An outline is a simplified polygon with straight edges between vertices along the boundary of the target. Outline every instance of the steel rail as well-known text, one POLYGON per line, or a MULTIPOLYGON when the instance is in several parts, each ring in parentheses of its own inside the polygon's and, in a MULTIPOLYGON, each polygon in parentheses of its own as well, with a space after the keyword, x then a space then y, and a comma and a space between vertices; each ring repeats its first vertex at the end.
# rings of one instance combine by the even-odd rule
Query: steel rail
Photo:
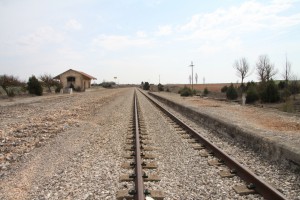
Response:
POLYGON ((143 94, 155 105, 162 111, 177 123, 188 132, 192 134, 197 140, 209 150, 213 152, 214 156, 221 160, 222 162, 232 170, 241 178, 248 183, 254 184, 254 190, 258 193, 262 195, 266 199, 275 200, 285 200, 287 199, 284 195, 267 183, 261 179, 247 168, 243 166, 237 161, 219 148, 203 137, 195 130, 179 119, 160 105, 154 100, 143 92, 139 91, 143 94))
POLYGON ((137 100, 137 96, 135 91, 134 96, 134 105, 135 131, 135 179, 135 187, 136 193, 134 199, 137 200, 145 200, 144 187, 143 175, 142 168, 141 149, 139 127, 138 111, 137 100))

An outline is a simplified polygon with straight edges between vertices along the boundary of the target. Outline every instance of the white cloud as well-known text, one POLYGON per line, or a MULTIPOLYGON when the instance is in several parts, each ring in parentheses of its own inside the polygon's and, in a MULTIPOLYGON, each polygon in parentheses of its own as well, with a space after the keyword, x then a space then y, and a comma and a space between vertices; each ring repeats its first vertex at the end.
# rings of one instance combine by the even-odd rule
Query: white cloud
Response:
POLYGON ((70 19, 70 20, 66 22, 65 27, 69 30, 79 30, 83 27, 82 26, 78 21, 74 19, 70 19))
POLYGON ((23 36, 19 39, 17 43, 20 45, 21 45, 32 50, 40 48, 42 45, 47 44, 58 44, 64 41, 64 35, 60 32, 56 30, 50 26, 45 26, 37 29, 35 32, 25 36, 23 36))
POLYGON ((166 36, 172 34, 173 30, 172 32, 172 26, 168 25, 164 25, 166 26, 159 26, 159 30, 154 34, 157 36, 166 36))
POLYGON ((117 35, 100 35, 100 36, 94 39, 93 42, 94 45, 104 47, 105 49, 112 50, 118 50, 130 47, 147 46, 149 46, 152 42, 151 40, 142 38, 132 38, 127 36, 117 35))
POLYGON ((80 60, 84 57, 81 52, 78 52, 73 49, 69 47, 64 47, 57 50, 57 51, 60 55, 64 57, 64 59, 79 60, 80 60))
POLYGON ((188 41, 199 44, 196 52, 200 52, 202 54, 216 54, 225 51, 239 52, 243 50, 244 38, 249 42, 249 36, 258 34, 277 33, 281 32, 289 27, 300 25, 300 13, 292 14, 286 14, 288 9, 292 6, 292 1, 276 0, 268 4, 264 4, 256 1, 247 1, 238 6, 233 6, 225 9, 218 9, 210 13, 205 13, 193 15, 189 21, 185 24, 180 25, 175 29, 178 31, 177 40, 188 41))
POLYGON ((223 39, 229 37, 233 35, 240 35, 244 33, 250 32, 261 31, 267 29, 274 29, 285 28, 290 26, 294 26, 300 24, 300 14, 296 14, 288 16, 282 16, 281 13, 291 7, 291 1, 286 1, 278 0, 273 2, 269 5, 265 5, 261 3, 254 1, 248 1, 244 3, 239 6, 234 6, 227 9, 219 9, 211 13, 201 14, 197 14, 193 16, 189 22, 179 27, 179 31, 184 32, 184 39, 223 39))
POLYGON ((142 38, 147 37, 147 33, 143 31, 137 31, 136 35, 138 36, 136 37, 141 37, 142 38))
POLYGON ((220 45, 214 45, 208 42, 204 43, 206 44, 201 45, 198 49, 198 52, 199 50, 201 54, 214 54, 220 51, 221 51, 221 49, 220 45))

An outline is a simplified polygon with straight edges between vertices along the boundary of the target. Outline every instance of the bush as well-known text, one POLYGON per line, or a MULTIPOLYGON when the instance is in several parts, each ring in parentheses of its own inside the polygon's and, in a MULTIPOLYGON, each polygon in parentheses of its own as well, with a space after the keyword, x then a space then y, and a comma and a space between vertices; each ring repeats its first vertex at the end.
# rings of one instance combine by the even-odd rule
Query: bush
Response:
POLYGON ((254 87, 256 90, 257 84, 255 82, 251 81, 252 82, 247 82, 245 90, 247 91, 252 87, 254 87))
POLYGON ((223 93, 227 92, 228 88, 228 86, 223 86, 221 89, 222 94, 223 93))
POLYGON ((233 100, 237 99, 238 95, 236 88, 234 87, 232 83, 231 84, 228 88, 226 93, 226 97, 231 100, 233 100))
POLYGON ((167 87, 165 91, 168 92, 170 92, 170 89, 167 87))
POLYGON ((105 88, 111 88, 114 84, 115 86, 115 82, 102 82, 100 85, 105 88))
POLYGON ((193 96, 193 90, 192 89, 185 86, 183 87, 185 88, 182 88, 177 92, 180 93, 181 96, 193 96))
POLYGON ((255 86, 250 86, 247 91, 246 98, 246 103, 252 103, 258 100, 259 100, 259 95, 255 86))
POLYGON ((60 83, 58 83, 56 84, 55 93, 60 93, 60 91, 63 87, 64 86, 60 83))
POLYGON ((261 96, 261 100, 264 102, 272 103, 277 102, 280 100, 280 96, 279 93, 278 88, 274 81, 271 79, 272 80, 268 81, 265 87, 262 91, 261 96))
POLYGON ((7 90, 7 96, 10 97, 14 97, 15 96, 15 92, 13 88, 11 88, 7 90))
POLYGON ((5 75, 0 75, 0 87, 2 87, 4 91, 5 91, 8 96, 14 96, 16 92, 14 89, 16 88, 14 87, 25 87, 26 84, 22 81, 21 81, 16 77, 9 75, 7 75, 3 74, 5 75), (12 90, 14 91, 11 91, 12 90))
POLYGON ((206 96, 209 94, 209 91, 206 87, 203 92, 203 95, 206 96))
POLYGON ((30 94, 34 94, 40 96, 43 94, 43 89, 41 84, 38 80, 33 74, 29 79, 29 81, 27 83, 28 90, 30 94))
POLYGON ((286 86, 286 82, 284 81, 280 81, 278 84, 278 88, 281 90, 285 88, 286 86))
POLYGON ((150 88, 150 84, 147 82, 146 81, 143 85, 143 89, 145 90, 149 90, 150 88))
POLYGON ((300 91, 300 85, 298 81, 297 80, 293 80, 293 82, 292 80, 289 86, 289 90, 293 96, 294 95, 295 95, 299 93, 300 91))
POLYGON ((164 91, 164 86, 163 85, 159 83, 158 86, 158 91, 164 91))

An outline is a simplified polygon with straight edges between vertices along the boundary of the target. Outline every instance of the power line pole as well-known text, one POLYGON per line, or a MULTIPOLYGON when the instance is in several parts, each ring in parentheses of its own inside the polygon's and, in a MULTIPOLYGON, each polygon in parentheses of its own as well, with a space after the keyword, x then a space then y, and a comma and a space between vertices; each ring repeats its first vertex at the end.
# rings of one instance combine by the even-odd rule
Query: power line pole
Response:
POLYGON ((192 61, 191 60, 191 65, 188 66, 192 68, 192 77, 191 75, 192 79, 192 91, 193 89, 193 68, 194 66, 192 61))

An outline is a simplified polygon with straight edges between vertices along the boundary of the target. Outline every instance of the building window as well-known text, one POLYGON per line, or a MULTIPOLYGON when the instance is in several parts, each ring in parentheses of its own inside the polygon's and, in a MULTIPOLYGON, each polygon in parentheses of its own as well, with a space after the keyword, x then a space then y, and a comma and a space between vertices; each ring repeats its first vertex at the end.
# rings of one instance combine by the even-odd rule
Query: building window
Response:
POLYGON ((75 77, 67 77, 67 82, 75 82, 75 77))

